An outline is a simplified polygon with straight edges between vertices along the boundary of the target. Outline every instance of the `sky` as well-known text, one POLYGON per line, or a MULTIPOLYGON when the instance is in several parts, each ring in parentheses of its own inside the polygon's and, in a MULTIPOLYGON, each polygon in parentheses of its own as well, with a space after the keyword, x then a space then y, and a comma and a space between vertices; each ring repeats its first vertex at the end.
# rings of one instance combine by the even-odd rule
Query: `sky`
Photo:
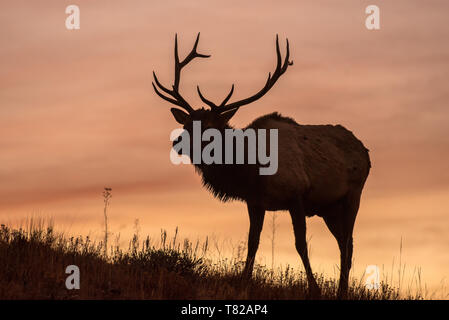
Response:
MULTIPOLYGON (((198 51, 212 56, 192 62, 183 72, 180 87, 184 97, 196 107, 203 107, 196 91, 197 83, 211 100, 220 101, 235 83, 234 99, 245 98, 260 89, 275 66, 275 35, 279 34, 282 49, 288 36, 294 63, 265 97, 241 109, 231 121, 232 126, 242 127, 261 115, 275 111, 294 118, 299 124, 340 124, 352 131, 369 148, 372 166, 364 191, 354 233, 354 276, 361 276, 367 265, 377 265, 390 273, 400 257, 412 274, 415 267, 421 269, 423 281, 431 292, 444 288, 449 271, 449 196, 449 123, 447 79, 449 75, 449 29, 447 25, 448 1, 386 0, 304 1, 172 1, 77 1, 80 11, 80 30, 67 30, 65 9, 72 1, 2 1, 0 20, 0 222, 17 223, 30 216, 51 217, 57 226, 69 233, 101 235, 103 212, 102 189, 111 186, 113 195, 109 212, 110 231, 124 239, 132 233, 137 219, 141 233, 157 236, 162 228, 173 232, 177 226, 185 237, 214 237, 219 243, 238 243, 246 239, 249 224, 245 204, 237 202, 222 204, 203 188, 192 166, 172 164, 169 159, 171 131, 178 127, 169 110, 171 106, 154 94, 151 85, 153 69, 165 85, 172 82, 174 34, 178 33, 181 57, 191 49, 197 32, 202 32, 198 51), (380 30, 367 30, 365 8, 372 3, 380 7, 380 30)), ((334 276, 339 261, 338 247, 321 219, 309 218, 307 234, 311 248, 312 269, 334 276)), ((291 222, 287 212, 278 212, 275 261, 277 265, 289 264, 302 269, 300 260, 295 250, 291 222)), ((262 264, 271 262, 270 213, 265 222, 258 259, 262 264)))

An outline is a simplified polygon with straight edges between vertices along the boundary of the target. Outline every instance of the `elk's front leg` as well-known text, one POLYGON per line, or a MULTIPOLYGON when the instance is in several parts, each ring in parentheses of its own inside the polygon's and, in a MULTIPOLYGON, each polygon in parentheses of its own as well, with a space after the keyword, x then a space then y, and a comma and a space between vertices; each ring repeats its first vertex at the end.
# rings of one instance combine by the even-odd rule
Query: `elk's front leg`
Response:
POLYGON ((260 207, 248 204, 248 209, 250 225, 247 248, 247 257, 243 275, 250 278, 253 270, 255 258, 259 243, 260 239, 260 235, 262 230, 265 213, 264 209, 260 207))

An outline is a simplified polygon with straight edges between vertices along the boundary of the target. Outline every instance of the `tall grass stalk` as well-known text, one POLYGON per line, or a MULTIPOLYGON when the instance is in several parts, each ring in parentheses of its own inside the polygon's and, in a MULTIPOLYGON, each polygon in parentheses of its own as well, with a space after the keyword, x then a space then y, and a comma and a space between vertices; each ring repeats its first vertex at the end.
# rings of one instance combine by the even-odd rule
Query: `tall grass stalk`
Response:
POLYGON ((109 234, 108 227, 108 209, 111 197, 112 197, 112 189, 107 187, 105 187, 103 192, 104 204, 104 255, 107 259, 108 253, 107 254, 108 246, 108 238, 109 234))

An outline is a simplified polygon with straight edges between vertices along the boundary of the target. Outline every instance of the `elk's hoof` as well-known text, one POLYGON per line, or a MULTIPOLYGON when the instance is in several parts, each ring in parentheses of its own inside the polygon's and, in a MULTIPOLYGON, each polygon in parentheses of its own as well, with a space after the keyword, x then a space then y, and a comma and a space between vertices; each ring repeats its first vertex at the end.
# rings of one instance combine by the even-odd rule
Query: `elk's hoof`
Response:
POLYGON ((345 300, 349 298, 348 297, 347 289, 341 289, 339 288, 337 295, 337 299, 341 300, 345 300))
POLYGON ((319 300, 321 297, 321 290, 317 284, 316 283, 312 285, 309 285, 308 294, 310 299, 314 299, 319 300))

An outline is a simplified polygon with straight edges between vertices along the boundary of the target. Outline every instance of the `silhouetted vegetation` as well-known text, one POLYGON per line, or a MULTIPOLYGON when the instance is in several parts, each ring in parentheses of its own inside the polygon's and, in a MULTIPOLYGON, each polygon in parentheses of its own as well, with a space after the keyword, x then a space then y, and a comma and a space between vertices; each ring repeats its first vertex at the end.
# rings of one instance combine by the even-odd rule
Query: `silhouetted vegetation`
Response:
MULTIPOLYGON (((257 265, 252 279, 246 280, 240 276, 244 263, 233 259, 214 262, 204 257, 208 249, 208 241, 193 243, 189 240, 177 241, 177 232, 171 239, 167 239, 167 233, 163 231, 157 245, 148 237, 141 241, 136 234, 130 242, 128 250, 123 250, 117 246, 108 248, 109 254, 105 257, 103 242, 96 242, 87 237, 68 237, 54 231, 52 227, 30 226, 25 229, 0 225, 0 299, 308 299, 307 280, 303 272, 295 272, 289 267, 274 272, 264 267, 257 265), (68 290, 64 284, 68 276, 64 271, 68 265, 77 265, 80 269, 81 281, 79 290, 68 290)), ((400 299, 399 291, 382 282, 379 290, 367 290, 364 285, 353 280, 350 284, 348 299, 400 299)), ((338 283, 321 275, 316 275, 324 299, 335 299, 338 287, 338 283)), ((420 296, 409 296, 408 299, 418 299, 420 296)))

